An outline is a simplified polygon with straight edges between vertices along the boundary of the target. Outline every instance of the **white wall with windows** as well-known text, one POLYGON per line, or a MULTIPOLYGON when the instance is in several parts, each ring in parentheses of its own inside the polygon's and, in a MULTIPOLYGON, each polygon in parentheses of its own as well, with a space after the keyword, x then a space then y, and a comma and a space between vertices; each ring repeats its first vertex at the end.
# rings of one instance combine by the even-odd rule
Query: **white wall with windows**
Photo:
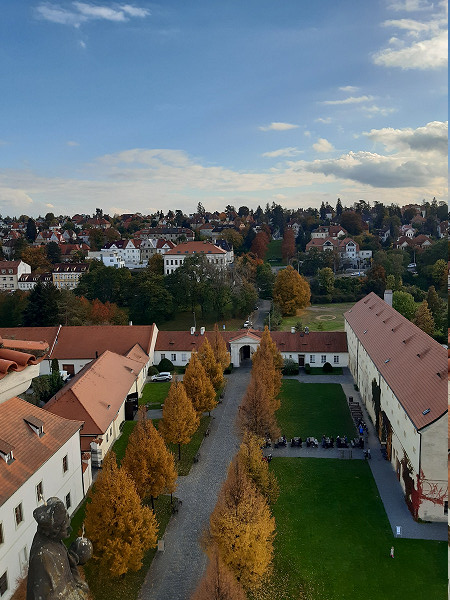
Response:
POLYGON ((65 503, 71 516, 84 497, 83 482, 79 432, 77 432, 9 498, 0 508, 0 585, 6 586, 5 592, 0 594, 1 600, 9 600, 14 592, 17 580, 26 573, 30 548, 37 526, 32 514, 34 509, 42 503, 41 495, 46 501, 49 497, 56 496, 65 503))
POLYGON ((315 353, 307 352, 302 353, 296 352, 281 352, 283 359, 289 359, 299 363, 300 364, 310 364, 311 367, 322 367, 326 362, 330 363, 333 367, 348 367, 348 353, 331 353, 313 352, 315 353))

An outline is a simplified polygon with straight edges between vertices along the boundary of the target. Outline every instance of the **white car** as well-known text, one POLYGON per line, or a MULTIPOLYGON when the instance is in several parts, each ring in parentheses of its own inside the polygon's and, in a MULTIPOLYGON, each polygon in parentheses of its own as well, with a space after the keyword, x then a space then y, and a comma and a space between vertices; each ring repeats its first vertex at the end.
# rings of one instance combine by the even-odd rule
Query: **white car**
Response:
POLYGON ((408 264, 407 268, 416 268, 417 264, 416 266, 416 263, 411 263, 409 264, 408 264))
POLYGON ((161 372, 151 377, 151 381, 159 382, 160 381, 170 381, 172 380, 172 376, 170 372, 161 372))

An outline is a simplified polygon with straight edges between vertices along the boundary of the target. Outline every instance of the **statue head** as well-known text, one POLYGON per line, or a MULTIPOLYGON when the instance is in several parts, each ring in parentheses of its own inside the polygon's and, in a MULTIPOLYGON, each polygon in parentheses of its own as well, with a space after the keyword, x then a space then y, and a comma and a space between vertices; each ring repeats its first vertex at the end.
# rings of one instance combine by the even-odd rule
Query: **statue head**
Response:
POLYGON ((70 520, 68 513, 64 504, 61 500, 55 497, 50 497, 45 504, 38 507, 33 511, 33 516, 38 524, 38 531, 50 538, 56 540, 61 540, 68 537, 71 533, 70 520))

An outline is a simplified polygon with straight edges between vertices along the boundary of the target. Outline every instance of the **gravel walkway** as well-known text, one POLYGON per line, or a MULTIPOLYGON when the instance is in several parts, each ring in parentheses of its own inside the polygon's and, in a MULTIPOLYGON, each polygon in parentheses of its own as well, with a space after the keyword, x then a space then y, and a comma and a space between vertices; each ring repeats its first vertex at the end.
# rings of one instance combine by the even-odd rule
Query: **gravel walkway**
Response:
POLYGON ((179 477, 176 495, 184 502, 178 514, 172 518, 164 534, 165 551, 157 553, 151 565, 140 593, 140 600, 188 600, 202 575, 207 562, 206 557, 200 547, 199 539, 209 521, 209 517, 216 503, 219 490, 225 478, 228 466, 239 446, 239 436, 235 426, 237 411, 250 379, 250 369, 238 368, 228 380, 223 401, 213 412, 213 419, 210 426, 211 434, 204 440, 200 450, 200 461, 194 464, 189 475, 184 477, 179 477))

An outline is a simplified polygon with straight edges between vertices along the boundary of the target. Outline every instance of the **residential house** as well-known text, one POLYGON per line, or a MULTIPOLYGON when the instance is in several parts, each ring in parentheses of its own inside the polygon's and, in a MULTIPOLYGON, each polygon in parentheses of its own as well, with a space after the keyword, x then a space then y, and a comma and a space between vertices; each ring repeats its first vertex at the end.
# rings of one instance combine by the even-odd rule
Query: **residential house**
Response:
POLYGON ((79 419, 68 420, 47 412, 17 397, 29 387, 32 378, 39 374, 39 364, 49 347, 41 342, 0 341, 0 593, 2 600, 9 600, 14 593, 18 580, 26 574, 29 552, 37 526, 32 514, 34 509, 46 499, 55 495, 65 503, 70 516, 82 500, 91 481, 89 459, 83 463, 80 452, 80 430, 83 424, 79 419))
POLYGON ((165 254, 169 250, 174 248, 175 246, 174 242, 160 238, 146 238, 141 241, 140 246, 140 254, 142 262, 146 262, 155 254, 165 254))
POLYGON ((233 245, 228 242, 227 240, 223 239, 217 239, 214 241, 214 245, 218 247, 223 249, 226 253, 226 265, 228 266, 234 263, 234 252, 233 245))
POLYGON ((148 355, 136 344, 130 351, 126 357, 107 350, 80 372, 66 385, 50 399, 44 407, 46 411, 67 419, 82 419, 84 423, 81 435, 81 452, 91 453, 93 467, 101 467, 105 456, 116 440, 120 436, 122 425, 125 420, 125 406, 127 399, 141 396, 147 372, 148 355))
POLYGON ((142 239, 163 239, 168 241, 177 242, 181 239, 185 239, 188 241, 193 241, 195 236, 194 232, 190 229, 182 227, 163 227, 159 226, 150 228, 143 229, 136 233, 135 237, 139 237, 142 239))
POLYGON ((105 219, 101 217, 88 218, 85 224, 90 227, 92 228, 105 230, 111 227, 111 223, 105 219))
POLYGON ((448 500, 447 495, 447 459, 446 444, 448 423, 447 416, 447 366, 445 349, 375 294, 371 293, 345 313, 345 328, 347 335, 349 367, 371 419, 377 428, 380 440, 385 447, 387 456, 405 493, 406 502, 414 517, 429 521, 447 521, 448 500))
POLYGON ((400 228, 400 236, 405 236, 410 238, 411 240, 415 235, 416 231, 415 230, 410 224, 405 224, 407 225, 402 225, 400 228))
POLYGON ((448 221, 441 221, 437 227, 437 237, 440 239, 444 237, 448 236, 448 221))
POLYGON ((119 268, 125 268, 125 261, 121 255, 116 251, 88 251, 88 258, 101 261, 104 265, 108 267, 119 268))
POLYGON ((0 261, 0 291, 12 291, 20 289, 19 286, 19 281, 22 275, 31 273, 31 266, 21 260, 16 260, 14 261, 0 261))
POLYGON ((64 262, 70 262, 75 254, 81 253, 85 257, 86 257, 90 248, 88 244, 82 242, 82 243, 71 244, 71 243, 60 244, 59 247, 61 251, 61 260, 64 262))
POLYGON ((325 225, 317 228, 311 232, 311 238, 313 239, 317 238, 326 239, 326 238, 337 239, 342 237, 346 237, 348 234, 346 230, 338 225, 325 225))
POLYGON ((203 242, 185 242, 178 245, 164 254, 164 274, 166 275, 174 272, 177 268, 183 264, 185 258, 197 255, 204 255, 207 259, 209 263, 215 265, 218 269, 223 269, 227 267, 226 258, 227 252, 211 243, 205 241, 203 242))
POLYGON ((426 249, 432 245, 432 241, 428 236, 424 234, 420 234, 415 237, 411 238, 406 236, 401 236, 393 243, 393 247, 399 249, 403 250, 409 247, 417 249, 426 249))
POLYGON ((359 245, 355 241, 348 237, 341 239, 328 237, 324 238, 316 237, 310 240, 306 245, 306 252, 308 252, 315 247, 318 251, 329 251, 336 250, 339 254, 341 264, 349 264, 355 267, 365 267, 372 256, 372 250, 360 250, 359 245))
POLYGON ((52 272, 40 273, 33 272, 28 274, 21 275, 18 284, 18 289, 24 291, 28 291, 33 290, 38 282, 45 284, 53 282, 52 272))
POLYGON ((142 264, 138 244, 132 240, 124 239, 122 240, 117 240, 113 242, 106 243, 100 251, 104 253, 115 251, 125 262, 125 266, 128 268, 134 268, 142 264))
POLYGON ((89 269, 88 263, 59 263, 53 265, 52 274, 52 280, 54 285, 59 289, 67 289, 72 290, 77 286, 80 279, 89 269))

